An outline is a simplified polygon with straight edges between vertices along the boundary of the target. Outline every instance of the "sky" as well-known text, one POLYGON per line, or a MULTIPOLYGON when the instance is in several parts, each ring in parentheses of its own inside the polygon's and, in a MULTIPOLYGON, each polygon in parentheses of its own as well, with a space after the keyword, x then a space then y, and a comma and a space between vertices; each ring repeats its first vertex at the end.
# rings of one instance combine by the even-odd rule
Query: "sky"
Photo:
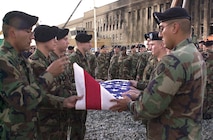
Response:
MULTIPOLYGON (((66 22, 80 1, 81 0, 3 0, 1 1, 0 16, 0 27, 2 24, 2 20, 5 14, 10 11, 15 10, 17 10, 25 12, 29 14, 34 15, 39 17, 39 24, 44 24, 52 26, 54 25, 58 25, 66 22)), ((82 0, 82 1, 71 18, 70 20, 72 20, 78 18, 83 17, 83 13, 87 11, 92 10, 94 6, 94 0, 82 0)), ((95 0, 95 6, 98 7, 117 1, 118 0, 95 0)))

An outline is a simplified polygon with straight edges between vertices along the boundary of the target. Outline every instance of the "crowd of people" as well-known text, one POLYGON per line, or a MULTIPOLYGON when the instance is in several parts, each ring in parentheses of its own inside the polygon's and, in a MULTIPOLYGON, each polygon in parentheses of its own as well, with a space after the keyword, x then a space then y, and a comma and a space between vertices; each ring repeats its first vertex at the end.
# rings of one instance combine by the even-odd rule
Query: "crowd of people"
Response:
POLYGON ((123 98, 110 100, 117 103, 109 109, 112 111, 129 111, 135 120, 142 119, 147 128, 147 139, 201 139, 202 119, 211 119, 213 115, 213 89, 212 85, 213 49, 213 40, 200 41, 198 46, 191 40, 191 18, 185 9, 178 7, 168 8, 165 12, 154 12, 153 16, 159 26, 159 31, 152 31, 143 35, 148 44, 138 44, 130 46, 130 53, 127 54, 127 46, 114 45, 110 52, 110 46, 102 45, 98 53, 92 54, 90 50, 92 46, 91 42, 92 36, 85 33, 78 33, 75 38, 76 42, 76 46, 69 46, 68 35, 70 29, 46 25, 38 25, 33 31, 32 28, 38 21, 38 17, 19 11, 10 11, 4 15, 2 29, 5 41, 0 49, 0 90, 1 94, 0 99, 0 139, 15 140, 23 139, 28 140, 60 140, 64 139, 77 140, 83 140, 86 132, 86 126, 87 110, 75 110, 75 103, 83 97, 77 96, 75 85, 73 65, 75 62, 79 65, 98 81, 103 81, 117 79, 122 79, 129 80, 131 84, 131 90, 123 94, 123 98), (32 38, 36 41, 36 46, 30 46, 32 38))

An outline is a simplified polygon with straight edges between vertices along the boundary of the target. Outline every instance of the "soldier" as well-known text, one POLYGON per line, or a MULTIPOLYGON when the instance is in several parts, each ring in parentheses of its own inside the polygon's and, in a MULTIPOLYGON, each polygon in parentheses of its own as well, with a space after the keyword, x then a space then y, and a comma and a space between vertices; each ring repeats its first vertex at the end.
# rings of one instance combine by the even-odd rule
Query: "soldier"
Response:
POLYGON ((122 99, 111 100, 118 103, 111 108, 112 111, 119 111, 128 110, 133 114, 135 119, 144 119, 148 121, 147 134, 147 139, 191 139, 198 140, 202 139, 201 131, 202 111, 202 104, 204 93, 206 77, 206 69, 204 60, 194 44, 189 40, 191 29, 191 18, 185 9, 178 7, 168 8, 164 13, 154 12, 154 17, 159 24, 159 35, 162 39, 166 48, 173 50, 169 55, 165 55, 157 66, 153 75, 147 87, 141 95, 133 102, 127 95, 122 99))
POLYGON ((37 112, 38 108, 41 101, 45 99, 46 103, 52 104, 58 107, 65 107, 74 108, 76 100, 81 98, 75 96, 68 98, 55 98, 51 95, 46 93, 47 85, 53 84, 53 78, 63 72, 67 61, 63 58, 51 64, 44 72, 39 75, 38 82, 33 75, 33 71, 28 61, 23 57, 22 52, 30 48, 31 39, 35 38, 32 31, 32 28, 36 23, 38 21, 38 17, 30 15, 26 13, 19 11, 10 11, 4 16, 2 28, 4 36, 5 41, 3 45, 0 50, 0 62, 1 66, 0 71, 0 89, 1 95, 0 97, 2 105, 1 106, 0 118, 1 122, 0 127, 0 139, 9 140, 7 139, 16 140, 22 140, 20 139, 29 140, 34 140, 39 139, 37 129, 37 119, 38 121, 37 112))
MULTIPOLYGON (((155 63, 151 63, 154 60, 149 59, 151 62, 149 62, 145 68, 144 75, 149 75, 149 78, 150 78, 153 73, 153 71, 157 65, 164 55, 168 54, 169 52, 169 50, 165 48, 161 37, 158 37, 158 33, 160 32, 149 32, 150 36, 149 39, 149 43, 151 50, 151 55, 153 56, 149 58, 156 58, 157 62, 156 60, 155 63), (147 71, 148 70, 150 71, 147 71), (148 73, 145 73, 146 72, 148 73)), ((143 90, 144 90, 149 82, 149 79, 147 79, 148 80, 140 81, 130 80, 132 86, 138 89, 143 90)))
MULTIPOLYGON (((142 81, 143 79, 143 75, 145 67, 147 66, 148 60, 151 55, 151 53, 147 51, 146 47, 144 46, 146 45, 140 44, 137 46, 140 48, 139 57, 136 68, 136 79, 134 80, 138 81, 142 81)), ((148 45, 148 40, 147 43, 148 45)))
POLYGON ((118 77, 120 79, 125 79, 130 80, 134 78, 131 76, 132 65, 132 61, 131 57, 126 54, 126 46, 122 46, 121 48, 121 52, 119 57, 118 60, 118 66, 119 70, 118 77))
POLYGON ((213 70, 212 72, 213 66, 213 41, 209 40, 207 40, 204 44, 204 48, 205 52, 202 52, 205 62, 206 60, 207 70, 207 77, 206 90, 204 98, 203 113, 203 119, 212 119, 213 115, 213 70))
POLYGON ((132 61, 131 75, 133 79, 136 79, 136 70, 138 69, 136 69, 139 57, 139 56, 136 50, 136 48, 137 50, 136 45, 132 45, 131 48, 131 53, 128 55, 131 57, 132 61))
MULTIPOLYGON (((44 72, 47 66, 51 63, 55 61, 60 59, 65 56, 66 49, 68 45, 68 36, 69 29, 60 29, 57 27, 50 27, 46 25, 40 25, 35 28, 34 32, 37 48, 34 54, 30 58, 31 64, 34 70, 34 74, 38 77, 39 74, 44 72), (56 39, 57 36, 57 41, 56 39)), ((69 132, 68 128, 70 124, 70 114, 72 110, 70 109, 61 108, 57 109, 50 105, 46 105, 43 101, 40 105, 39 114, 39 129, 43 139, 52 140, 66 139, 70 132, 69 132)), ((71 84, 67 82, 69 82, 69 76, 67 70, 69 69, 65 69, 65 71, 56 77, 54 79, 54 84, 49 88, 48 92, 57 97, 68 97, 72 95, 71 88, 71 84)))
MULTIPOLYGON (((147 83, 149 82, 150 76, 152 72, 156 66, 158 62, 156 56, 153 56, 152 53, 147 54, 148 58, 146 59, 147 61, 146 65, 143 71, 142 82, 147 83)), ((154 35, 155 37, 157 32, 150 32, 144 35, 146 40, 147 40, 148 51, 149 50, 151 50, 152 49, 150 43, 151 40, 153 40, 149 38, 153 38, 154 35)), ((156 38, 159 40, 161 39, 156 38)))
MULTIPOLYGON (((77 46, 76 51, 70 55, 70 68, 72 72, 73 75, 71 76, 73 84, 74 82, 75 84, 74 76, 73 63, 75 63, 75 62, 90 74, 92 74, 92 72, 90 68, 87 52, 91 49, 91 44, 90 40, 92 39, 92 35, 89 35, 85 33, 78 33, 75 38, 77 46)), ((73 129, 76 131, 71 131, 72 139, 73 140, 83 140, 85 135, 86 129, 86 127, 85 122, 86 124, 87 111, 81 110, 76 110, 75 113, 75 119, 72 126, 73 126, 77 127, 73 129)))
POLYGON ((86 53, 88 59, 90 70, 91 68, 91 73, 90 73, 92 77, 95 77, 96 69, 97 65, 97 61, 96 63, 97 59, 95 54, 93 54, 89 49, 86 53))
POLYGON ((68 54, 72 54, 74 51, 74 46, 68 46, 67 51, 68 54))
POLYGON ((105 80, 103 81, 108 80, 108 70, 110 63, 110 56, 108 52, 107 51, 107 46, 103 45, 102 45, 100 49, 100 53, 97 58, 97 66, 96 71, 97 69, 96 78, 98 79, 105 80))
MULTIPOLYGON (((31 55, 30 57, 30 61, 35 73, 35 74, 37 78, 39 74, 44 72, 45 70, 49 65, 51 63, 57 60, 61 57, 64 57, 65 52, 68 45, 68 37, 65 39, 61 39, 63 38, 68 34, 69 30, 67 29, 62 30, 57 27, 52 27, 45 25, 40 25, 35 28, 34 33, 36 43, 37 47, 36 52, 31 55), (54 53, 57 58, 53 59, 50 62, 50 52, 53 52, 54 50, 59 53, 59 57, 54 53), (58 42, 56 39, 57 36, 58 42)), ((39 129, 43 139, 52 140, 66 139, 67 137, 68 128, 69 122, 69 116, 67 116, 68 113, 70 109, 61 108, 57 109, 50 105, 45 105, 47 104, 43 101, 40 105, 39 112, 39 129)), ((48 92, 57 97, 68 97, 72 95, 69 90, 67 90, 65 86, 64 81, 68 81, 69 80, 65 79, 63 75, 66 71, 54 78, 54 85, 53 85, 49 88, 48 92)))
POLYGON ((114 52, 112 58, 110 60, 110 65, 108 71, 108 79, 110 80, 114 79, 118 79, 119 77, 118 78, 119 73, 118 75, 119 71, 118 72, 119 69, 118 64, 118 60, 120 53, 120 47, 121 46, 118 45, 114 46, 113 50, 114 52))

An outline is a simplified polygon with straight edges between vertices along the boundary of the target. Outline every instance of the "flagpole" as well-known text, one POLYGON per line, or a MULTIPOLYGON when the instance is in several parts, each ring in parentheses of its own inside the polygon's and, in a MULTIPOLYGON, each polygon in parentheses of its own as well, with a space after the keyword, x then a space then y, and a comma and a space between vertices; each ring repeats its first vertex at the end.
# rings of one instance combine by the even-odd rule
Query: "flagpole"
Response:
POLYGON ((94 43, 95 53, 97 50, 97 35, 96 22, 96 11, 95 0, 93 0, 94 4, 94 43))

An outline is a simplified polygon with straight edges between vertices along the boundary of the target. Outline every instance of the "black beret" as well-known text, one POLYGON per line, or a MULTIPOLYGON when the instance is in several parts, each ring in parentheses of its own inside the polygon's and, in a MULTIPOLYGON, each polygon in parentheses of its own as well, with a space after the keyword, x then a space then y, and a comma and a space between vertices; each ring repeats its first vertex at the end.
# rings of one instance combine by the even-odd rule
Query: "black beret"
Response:
POLYGON ((137 47, 140 48, 145 48, 147 47, 143 44, 138 44, 137 47))
POLYGON ((89 35, 85 33, 78 33, 75 38, 76 41, 83 43, 89 42, 92 38, 92 35, 89 35))
POLYGON ((162 22, 176 19, 186 19, 191 20, 191 17, 190 16, 184 8, 178 7, 173 7, 166 10, 166 11, 162 13, 160 12, 154 12, 153 15, 154 18, 158 25, 159 24, 162 22))
POLYGON ((102 45, 101 48, 102 49, 106 48, 106 46, 104 45, 102 45))
POLYGON ((146 40, 149 39, 149 35, 151 32, 144 34, 144 37, 146 40))
POLYGON ((136 47, 135 45, 132 45, 131 48, 132 49, 136 47))
POLYGON ((58 32, 58 27, 54 26, 42 25, 37 26, 34 30, 34 33, 35 41, 42 42, 46 42, 56 37, 56 36, 58 32))
POLYGON ((125 51, 126 50, 126 46, 122 46, 121 49, 121 51, 125 51))
POLYGON ((30 15, 26 13, 19 11, 11 11, 7 13, 6 12, 5 17, 4 15, 2 22, 3 20, 3 24, 9 25, 14 27, 18 29, 28 29, 32 28, 32 26, 36 24, 38 20, 38 17, 30 15))
POLYGON ((207 47, 209 47, 213 45, 213 41, 209 40, 211 41, 207 40, 208 41, 204 42, 204 45, 207 47))
POLYGON ((68 46, 68 50, 73 50, 74 48, 74 46, 68 46))
POLYGON ((112 48, 120 48, 122 46, 118 45, 116 45, 112 48))
POLYGON ((202 43, 202 45, 205 41, 202 40, 197 43, 202 43))
POLYGON ((149 39, 152 40, 162 40, 162 38, 158 36, 159 32, 155 32, 157 31, 153 32, 150 32, 149 35, 149 39))
POLYGON ((146 39, 155 40, 162 40, 162 38, 158 36, 158 34, 159 32, 154 31, 156 32, 151 32, 144 34, 145 39, 148 40, 146 39))
POLYGON ((69 31, 70 30, 66 28, 62 29, 59 28, 57 36, 57 40, 59 40, 63 38, 68 35, 69 31))

